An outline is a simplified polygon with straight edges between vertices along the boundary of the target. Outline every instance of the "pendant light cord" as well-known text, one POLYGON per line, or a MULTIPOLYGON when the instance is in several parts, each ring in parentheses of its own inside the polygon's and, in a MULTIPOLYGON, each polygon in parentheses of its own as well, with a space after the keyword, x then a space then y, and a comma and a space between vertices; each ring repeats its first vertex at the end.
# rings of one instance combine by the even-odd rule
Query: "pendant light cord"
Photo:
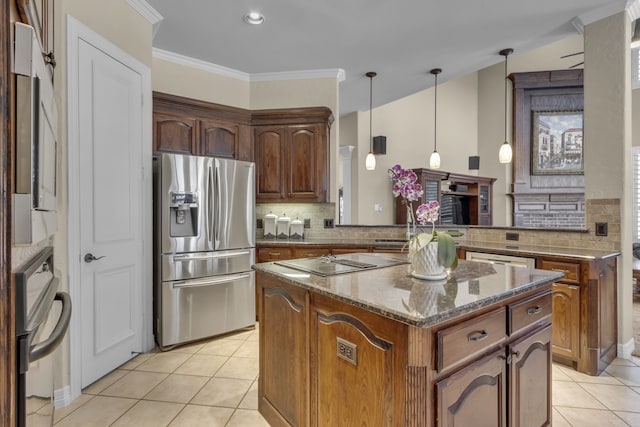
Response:
POLYGON ((434 96, 434 152, 438 151, 437 150, 437 99, 438 73, 435 73, 435 77, 434 96))
POLYGON ((504 84, 504 140, 506 143, 507 139, 507 72, 508 52, 505 56, 505 63, 504 84))
POLYGON ((373 149, 372 142, 373 144, 372 137, 372 84, 373 78, 375 74, 368 77, 370 77, 370 139, 370 153, 374 152, 373 151, 373 149))

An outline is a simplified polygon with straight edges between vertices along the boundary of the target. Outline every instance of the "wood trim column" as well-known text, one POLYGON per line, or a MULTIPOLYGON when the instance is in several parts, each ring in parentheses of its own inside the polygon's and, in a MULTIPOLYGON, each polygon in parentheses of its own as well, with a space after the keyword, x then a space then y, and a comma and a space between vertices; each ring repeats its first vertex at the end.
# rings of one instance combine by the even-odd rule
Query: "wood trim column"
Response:
POLYGON ((11 282, 10 252, 11 242, 10 230, 11 212, 11 164, 9 160, 12 156, 10 106, 11 99, 10 50, 11 29, 10 20, 10 0, 1 0, 0 5, 0 425, 15 425, 15 332, 13 306, 14 292, 11 282))

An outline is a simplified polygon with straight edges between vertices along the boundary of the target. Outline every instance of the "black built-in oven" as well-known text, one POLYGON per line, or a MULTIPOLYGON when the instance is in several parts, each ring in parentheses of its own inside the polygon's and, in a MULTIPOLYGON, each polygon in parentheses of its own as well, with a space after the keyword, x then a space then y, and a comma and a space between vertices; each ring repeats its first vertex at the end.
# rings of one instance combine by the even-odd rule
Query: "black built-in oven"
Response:
POLYGON ((54 276, 53 247, 46 247, 23 266, 15 272, 16 302, 17 394, 17 423, 19 427, 29 426, 52 425, 53 413, 53 394, 54 388, 53 379, 55 368, 53 364, 55 351, 64 337, 69 325, 71 310, 71 301, 68 293, 58 291, 59 280, 54 276))

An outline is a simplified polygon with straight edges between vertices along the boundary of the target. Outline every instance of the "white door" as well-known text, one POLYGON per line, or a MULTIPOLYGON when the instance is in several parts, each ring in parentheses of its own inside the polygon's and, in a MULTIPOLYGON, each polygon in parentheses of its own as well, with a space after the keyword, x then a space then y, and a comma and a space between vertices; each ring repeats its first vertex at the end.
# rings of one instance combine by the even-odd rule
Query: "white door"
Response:
POLYGON ((83 388, 143 350, 142 329, 143 301, 142 296, 144 269, 143 244, 143 185, 142 78, 140 74, 102 50, 82 39, 78 41, 78 127, 79 135, 78 158, 79 223, 80 291, 82 366, 81 379, 83 388))

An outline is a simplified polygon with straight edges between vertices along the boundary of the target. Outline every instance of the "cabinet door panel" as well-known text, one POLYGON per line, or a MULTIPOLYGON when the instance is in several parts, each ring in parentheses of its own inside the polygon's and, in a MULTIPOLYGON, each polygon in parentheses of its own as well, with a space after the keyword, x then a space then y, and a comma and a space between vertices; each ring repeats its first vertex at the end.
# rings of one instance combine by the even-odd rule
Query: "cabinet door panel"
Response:
POLYGON ((153 116, 154 127, 153 132, 154 148, 154 152, 169 152, 181 154, 197 154, 196 133, 196 119, 184 116, 173 115, 161 113, 154 113, 153 116))
POLYGON ((580 287, 561 283, 554 283, 552 286, 552 308, 553 312, 552 316, 553 332, 553 351, 555 354, 577 360, 580 354, 580 287))
POLYGON ((504 350, 496 352, 485 358, 442 380, 436 384, 437 412, 437 426, 447 427, 460 426, 489 427, 497 427, 506 426, 506 399, 507 395, 506 382, 506 363, 500 356, 504 357, 504 350))
POLYGON ((308 199, 320 201, 324 199, 325 184, 322 179, 325 175, 324 168, 326 149, 323 145, 322 126, 289 126, 287 130, 288 134, 288 154, 285 158, 286 162, 288 183, 286 196, 293 199, 308 199))
POLYGON ((392 344, 379 338, 356 318, 346 315, 325 316, 321 313, 316 313, 317 325, 315 341, 312 345, 317 356, 317 365, 314 377, 317 382, 317 422, 311 425, 324 426, 391 426, 393 404, 393 365, 394 349, 392 344), (347 353, 349 348, 356 348, 353 352, 355 361, 346 360, 338 355, 347 353))
POLYGON ((261 400, 258 405, 269 412, 275 411, 292 426, 305 426, 308 413, 308 394, 309 384, 308 380, 307 325, 308 307, 306 292, 300 288, 285 286, 272 286, 264 275, 259 275, 261 312, 260 354, 265 356, 260 358, 260 371, 259 384, 261 400))
POLYGON ((201 154, 207 156, 212 156, 233 159, 237 159, 237 154, 239 134, 238 125, 228 124, 221 122, 209 120, 200 120, 201 146, 201 154))
POLYGON ((551 345, 551 325, 548 326, 536 333, 512 345, 509 351, 513 358, 510 365, 511 369, 510 420, 510 426, 515 427, 538 426, 551 426, 551 403, 549 398, 551 394, 551 377, 552 365, 551 358, 552 354, 551 345))
POLYGON ((284 193, 283 188, 285 180, 283 174, 283 164, 282 160, 285 153, 285 148, 284 129, 281 127, 256 127, 255 146, 256 168, 257 185, 256 192, 257 199, 268 200, 274 200, 282 199, 284 193))

